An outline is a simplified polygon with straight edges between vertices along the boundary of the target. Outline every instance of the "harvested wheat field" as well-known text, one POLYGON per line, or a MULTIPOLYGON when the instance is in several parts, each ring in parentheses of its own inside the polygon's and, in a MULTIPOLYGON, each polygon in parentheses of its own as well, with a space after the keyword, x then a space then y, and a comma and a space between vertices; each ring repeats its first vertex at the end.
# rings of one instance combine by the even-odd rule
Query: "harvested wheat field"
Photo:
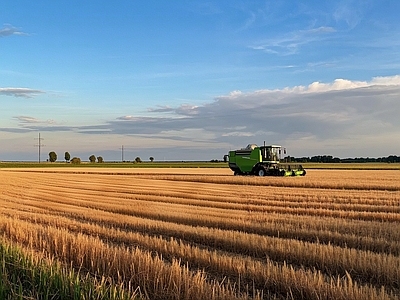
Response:
MULTIPOLYGON (((128 299, 266 299, 400 299, 400 171, 309 170, 305 177, 234 177, 228 169, 129 169, 49 168, 45 169, 0 169, 0 240, 3 245, 17 247, 33 260, 40 260, 50 264, 59 264, 86 280, 94 279, 94 290, 113 285, 128 299)), ((3 273, 10 272, 3 262, 3 273)))

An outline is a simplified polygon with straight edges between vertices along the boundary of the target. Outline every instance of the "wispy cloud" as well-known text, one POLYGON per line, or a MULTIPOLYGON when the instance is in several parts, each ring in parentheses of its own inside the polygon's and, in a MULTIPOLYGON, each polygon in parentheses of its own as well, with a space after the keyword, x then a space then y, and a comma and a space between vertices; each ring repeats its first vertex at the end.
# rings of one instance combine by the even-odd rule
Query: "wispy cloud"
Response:
POLYGON ((355 1, 338 1, 337 6, 333 14, 333 18, 338 22, 344 22, 348 25, 348 29, 352 29, 356 27, 360 22, 363 16, 363 12, 369 5, 368 1, 362 0, 357 0, 355 1))
POLYGON ((149 108, 148 111, 151 112, 174 112, 175 110, 175 108, 168 106, 158 106, 155 108, 149 108))
POLYGON ((197 110, 198 106, 196 105, 183 104, 178 107, 174 108, 169 106, 159 106, 156 108, 151 108, 147 111, 155 113, 157 112, 164 113, 174 113, 178 115, 194 115, 198 113, 197 110))
POLYGON ((300 30, 289 33, 282 37, 272 39, 268 39, 250 46, 251 49, 256 50, 262 51, 267 53, 283 55, 289 55, 297 53, 299 48, 304 45, 311 43, 320 41, 326 38, 327 35, 337 31, 332 27, 319 27, 305 30, 300 30))
POLYGON ((0 37, 4 37, 14 35, 28 35, 28 34, 20 30, 19 29, 8 24, 5 24, 3 28, 0 29, 0 37))
POLYGON ((28 98, 32 98, 40 94, 46 93, 43 91, 35 89, 23 88, 18 88, 8 87, 6 88, 0 88, 0 95, 20 97, 28 98))
POLYGON ((40 123, 40 121, 36 118, 28 116, 17 116, 13 118, 19 121, 19 122, 24 123, 33 124, 40 123))
POLYGON ((55 120, 50 119, 46 120, 42 120, 34 117, 28 116, 17 116, 13 118, 19 121, 19 122, 25 126, 27 125, 36 124, 45 124, 54 125, 56 124, 55 120))

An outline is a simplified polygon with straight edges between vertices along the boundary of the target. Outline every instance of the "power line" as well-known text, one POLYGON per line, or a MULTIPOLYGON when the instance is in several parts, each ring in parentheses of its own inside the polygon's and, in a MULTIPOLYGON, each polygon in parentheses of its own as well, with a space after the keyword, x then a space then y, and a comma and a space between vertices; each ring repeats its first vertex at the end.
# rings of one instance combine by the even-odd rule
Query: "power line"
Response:
POLYGON ((34 146, 38 147, 38 162, 40 163, 41 147, 45 146, 42 144, 42 140, 44 140, 44 138, 41 138, 40 134, 39 132, 39 136, 38 138, 34 138, 38 140, 38 144, 34 146))
POLYGON ((119 148, 121 151, 121 162, 124 162, 124 151, 128 149, 132 150, 135 148, 133 147, 126 147, 123 145, 122 144, 121 148, 119 148))
POLYGON ((124 162, 124 145, 122 145, 121 149, 120 147, 121 151, 121 162, 124 162))

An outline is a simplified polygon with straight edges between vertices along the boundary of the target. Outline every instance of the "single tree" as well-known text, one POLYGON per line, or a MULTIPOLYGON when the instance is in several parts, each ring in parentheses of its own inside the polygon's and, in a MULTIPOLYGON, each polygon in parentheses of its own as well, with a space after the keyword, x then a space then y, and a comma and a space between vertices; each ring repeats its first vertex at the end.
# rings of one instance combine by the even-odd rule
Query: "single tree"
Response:
POLYGON ((102 156, 98 156, 97 159, 98 163, 103 163, 104 161, 102 156))
POLYGON ((66 162, 69 162, 71 157, 70 156, 69 152, 65 152, 65 153, 64 157, 66 162))
POLYGON ((149 159, 152 163, 154 161, 154 157, 150 157, 149 159))
POLYGON ((135 160, 136 163, 140 163, 143 161, 139 158, 141 157, 136 157, 135 160))
POLYGON ((96 156, 95 155, 91 155, 89 158, 89 160, 91 163, 95 163, 96 161, 96 156))
POLYGON ((49 153, 49 161, 51 162, 55 162, 57 159, 57 154, 53 151, 49 153))
POLYGON ((75 157, 71 159, 71 163, 74 164, 80 164, 81 163, 81 159, 77 157, 75 157))

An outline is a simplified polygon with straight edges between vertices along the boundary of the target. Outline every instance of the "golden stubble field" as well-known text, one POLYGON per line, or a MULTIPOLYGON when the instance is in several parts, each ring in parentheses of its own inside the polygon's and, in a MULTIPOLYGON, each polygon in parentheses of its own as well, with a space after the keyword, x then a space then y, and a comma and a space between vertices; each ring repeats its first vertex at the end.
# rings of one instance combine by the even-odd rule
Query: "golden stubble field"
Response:
POLYGON ((17 244, 42 256, 50 257, 91 276, 102 276, 131 289, 145 299, 400 299, 400 171, 308 170, 306 177, 265 178, 233 176, 229 169, 152 169, 36 168, 32 169, 0 169, 0 232, 4 243, 17 244))

